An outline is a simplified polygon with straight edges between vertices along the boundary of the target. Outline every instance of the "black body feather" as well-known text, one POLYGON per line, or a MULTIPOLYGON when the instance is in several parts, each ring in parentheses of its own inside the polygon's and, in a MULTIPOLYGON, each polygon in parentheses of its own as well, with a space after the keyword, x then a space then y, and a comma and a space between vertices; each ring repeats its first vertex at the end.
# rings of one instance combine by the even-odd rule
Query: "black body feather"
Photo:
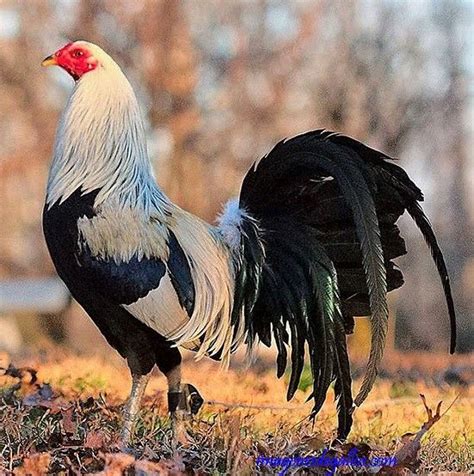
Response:
MULTIPOLYGON (((147 374, 156 363, 163 372, 167 372, 180 363, 181 359, 179 351, 162 336, 138 320, 120 305, 136 301, 158 286, 165 271, 165 265, 158 259, 149 259, 143 258, 139 261, 134 257, 127 263, 117 263, 112 260, 100 260, 91 256, 86 243, 80 243, 77 222, 82 217, 93 218, 96 214, 93 206, 97 191, 85 194, 78 190, 62 203, 57 203, 49 208, 45 207, 43 214, 43 229, 47 245, 58 274, 68 287, 72 295, 90 316, 108 342, 113 347, 126 359, 133 373, 147 374)), ((170 255, 171 269, 174 273, 172 280, 178 289, 189 289, 178 292, 184 307, 191 309, 193 305, 194 289, 190 291, 186 267, 182 260, 179 244, 171 239, 170 255)))
POLYGON ((170 252, 167 264, 170 274, 171 281, 176 292, 181 305, 187 312, 189 317, 192 315, 194 309, 195 293, 194 283, 192 279, 191 271, 189 262, 185 254, 174 233, 169 229, 169 236, 168 245, 170 252))
POLYGON ((277 376, 283 375, 287 361, 287 344, 291 345, 291 373, 287 398, 294 396, 303 368, 307 344, 314 382, 314 415, 318 412, 324 401, 329 384, 333 381, 338 405, 339 423, 338 438, 345 438, 352 424, 352 409, 351 378, 344 332, 353 330, 353 316, 372 315, 372 344, 366 377, 354 404, 360 405, 370 390, 376 376, 384 345, 388 317, 386 293, 403 285, 403 276, 392 260, 406 253, 405 243, 395 223, 406 209, 414 218, 430 247, 442 279, 452 323, 452 346, 455 338, 454 309, 444 261, 431 228, 418 203, 424 196, 401 168, 389 161, 389 157, 351 138, 319 129, 279 143, 247 173, 241 188, 240 205, 246 213, 240 227, 242 231, 240 261, 237 266, 234 314, 244 310, 249 344, 258 338, 266 345, 270 345, 272 335, 277 347, 277 376))

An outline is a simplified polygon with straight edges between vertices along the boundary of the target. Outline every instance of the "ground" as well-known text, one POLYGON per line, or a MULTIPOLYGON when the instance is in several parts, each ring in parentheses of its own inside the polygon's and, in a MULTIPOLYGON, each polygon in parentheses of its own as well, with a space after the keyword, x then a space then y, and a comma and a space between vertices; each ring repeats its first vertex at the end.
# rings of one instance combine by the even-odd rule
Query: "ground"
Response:
MULTIPOLYGON (((346 444, 329 447, 333 439, 336 423, 332 392, 314 424, 306 419, 311 409, 311 403, 304 403, 309 391, 309 378, 305 377, 297 394, 291 402, 286 402, 285 377, 279 380, 266 358, 262 358, 248 371, 237 362, 228 372, 221 371, 216 363, 205 360, 199 362, 187 361, 184 367, 184 380, 195 384, 207 402, 187 428, 187 434, 173 453, 169 418, 166 412, 166 388, 164 378, 157 374, 151 380, 137 428, 133 454, 119 452, 118 439, 121 422, 121 407, 129 389, 130 381, 126 367, 115 358, 81 356, 56 348, 37 352, 17 360, 2 356, 0 367, 7 368, 0 380, 0 472, 20 474, 163 474, 277 474, 296 474, 296 465, 283 470, 277 464, 289 465, 290 461, 262 460, 263 457, 317 456, 323 454, 332 461, 358 452, 359 457, 396 456, 398 467, 373 467, 372 472, 397 474, 451 472, 467 473, 473 470, 474 444, 472 421, 474 396, 470 386, 472 379, 472 358, 466 357, 447 362, 447 356, 387 356, 382 374, 368 400, 354 414, 354 426, 346 444), (434 412, 438 402, 443 401, 440 420, 433 414, 430 423, 420 393, 425 396, 427 404, 434 412), (421 449, 416 446, 421 435, 421 449)), ((339 473, 349 474, 355 470, 355 465, 339 467, 339 473)), ((324 474, 328 469, 320 469, 308 460, 314 466, 311 472, 324 474)))

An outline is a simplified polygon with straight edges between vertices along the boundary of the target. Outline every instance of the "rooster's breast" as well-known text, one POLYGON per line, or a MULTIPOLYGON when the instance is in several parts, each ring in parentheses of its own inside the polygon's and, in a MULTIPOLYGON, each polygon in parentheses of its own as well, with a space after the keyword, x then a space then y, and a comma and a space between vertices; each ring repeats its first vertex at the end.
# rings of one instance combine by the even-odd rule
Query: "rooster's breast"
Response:
POLYGON ((186 324, 194 310, 195 290, 188 259, 174 233, 163 224, 140 215, 136 209, 129 212, 117 209, 95 211, 94 206, 95 193, 83 195, 78 191, 61 203, 45 209, 43 220, 44 233, 51 256, 59 275, 70 289, 71 293, 95 321, 104 317, 98 315, 105 306, 114 307, 118 313, 127 312, 131 320, 136 319, 164 337, 186 324))

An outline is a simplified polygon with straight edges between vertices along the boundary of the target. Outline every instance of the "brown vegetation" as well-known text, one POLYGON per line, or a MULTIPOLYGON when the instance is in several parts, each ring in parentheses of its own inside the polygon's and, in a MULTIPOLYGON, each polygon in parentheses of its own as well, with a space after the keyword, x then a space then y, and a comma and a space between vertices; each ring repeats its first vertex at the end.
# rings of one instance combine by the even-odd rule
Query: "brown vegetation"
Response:
MULTIPOLYGON (((122 454, 118 447, 122 403, 128 391, 129 381, 126 369, 100 358, 74 356, 63 351, 50 349, 47 353, 36 354, 22 362, 23 368, 14 367, 5 356, 0 366, 8 368, 7 376, 0 377, 2 426, 0 430, 0 468, 20 474, 43 474, 47 471, 57 474, 60 470, 80 473, 127 474, 183 474, 254 474, 256 458, 262 456, 320 455, 331 443, 335 426, 335 413, 331 394, 314 426, 307 418, 312 404, 304 403, 309 390, 300 390, 292 402, 285 402, 285 381, 277 379, 264 360, 252 371, 243 371, 239 364, 227 372, 220 372, 216 363, 207 361, 189 363, 185 368, 185 379, 196 385, 207 402, 187 428, 187 439, 175 455, 172 450, 170 424, 166 412, 165 382, 161 376, 152 377, 138 425, 133 454, 122 454)), ((341 456, 356 448, 359 453, 371 456, 397 456, 398 467, 381 469, 400 475, 415 470, 421 473, 445 471, 469 472, 474 456, 471 416, 474 396, 468 387, 391 378, 380 380, 366 403, 356 411, 354 427, 346 445, 331 445, 333 456, 341 456), (428 407, 434 407, 443 400, 442 411, 456 399, 448 413, 437 421, 427 418, 420 393, 424 394, 428 407)), ((456 366, 469 365, 469 361, 457 359, 456 366)), ((429 375, 433 369, 424 365, 424 372, 429 375)))

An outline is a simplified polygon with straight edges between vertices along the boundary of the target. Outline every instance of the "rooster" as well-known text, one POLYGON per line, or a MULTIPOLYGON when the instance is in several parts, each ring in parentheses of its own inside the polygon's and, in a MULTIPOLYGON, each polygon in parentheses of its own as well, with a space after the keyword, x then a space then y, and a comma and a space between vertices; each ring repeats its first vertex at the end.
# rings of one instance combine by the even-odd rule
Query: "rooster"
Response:
POLYGON ((169 410, 174 419, 179 412, 195 411, 201 402, 197 389, 181 381, 181 347, 195 351, 197 359, 207 355, 227 365, 231 354, 243 343, 250 352, 260 342, 277 348, 277 377, 283 376, 289 359, 291 367, 287 396, 290 400, 297 390, 307 350, 312 373, 314 406, 310 416, 317 415, 333 382, 338 412, 338 438, 344 439, 351 429, 353 409, 364 401, 374 384, 384 348, 388 317, 386 293, 403 285, 403 276, 392 260, 407 253, 396 221, 407 210, 426 239, 439 273, 446 298, 451 328, 450 352, 455 350, 455 314, 446 265, 431 226, 420 205, 423 193, 391 158, 345 135, 318 129, 279 142, 269 153, 251 167, 243 181, 239 197, 228 202, 214 227, 175 205, 156 184, 147 151, 145 131, 136 96, 118 64, 98 46, 84 41, 71 42, 44 60, 42 65, 58 65, 71 75, 76 83, 59 123, 48 181, 43 226, 46 243, 59 275, 114 349, 127 361, 132 377, 132 389, 125 409, 122 436, 124 446, 131 442, 135 420, 150 373, 156 364, 167 378, 169 410), (353 317, 371 315, 371 347, 366 371, 360 391, 353 401, 346 338, 354 326, 353 317))

